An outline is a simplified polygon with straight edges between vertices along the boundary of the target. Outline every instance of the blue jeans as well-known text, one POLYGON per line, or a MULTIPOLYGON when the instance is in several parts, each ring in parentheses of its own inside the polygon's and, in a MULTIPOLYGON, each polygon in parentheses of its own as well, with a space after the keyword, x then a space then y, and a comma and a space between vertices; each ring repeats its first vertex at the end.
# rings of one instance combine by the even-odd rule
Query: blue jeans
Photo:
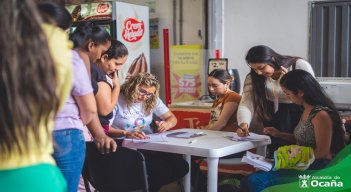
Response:
MULTIPOLYGON (((249 175, 244 177, 241 181, 240 187, 242 191, 249 192, 259 192, 271 186, 293 182, 298 180, 298 175, 302 175, 303 171, 292 170, 286 169, 279 169, 281 170, 265 172, 263 171, 258 171, 249 175)), ((316 170, 324 168, 330 161, 331 160, 323 159, 316 159, 310 166, 308 170, 316 170)))
POLYGON ((53 156, 58 166, 66 180, 68 188, 68 192, 77 192, 79 181, 80 175, 82 171, 83 166, 85 157, 85 149, 86 147, 84 137, 82 131, 77 129, 66 129, 53 132, 54 145, 54 152, 53 156))

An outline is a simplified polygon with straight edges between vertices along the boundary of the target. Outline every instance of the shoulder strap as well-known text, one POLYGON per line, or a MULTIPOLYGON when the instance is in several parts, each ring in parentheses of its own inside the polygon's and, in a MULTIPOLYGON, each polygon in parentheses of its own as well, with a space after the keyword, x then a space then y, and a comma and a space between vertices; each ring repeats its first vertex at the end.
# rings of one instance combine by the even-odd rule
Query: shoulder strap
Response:
POLYGON ((312 120, 314 118, 318 112, 323 110, 328 112, 328 114, 331 110, 327 107, 317 106, 315 106, 311 111, 309 115, 308 119, 312 120))
POLYGON ((292 64, 292 70, 295 70, 296 68, 296 62, 292 64))

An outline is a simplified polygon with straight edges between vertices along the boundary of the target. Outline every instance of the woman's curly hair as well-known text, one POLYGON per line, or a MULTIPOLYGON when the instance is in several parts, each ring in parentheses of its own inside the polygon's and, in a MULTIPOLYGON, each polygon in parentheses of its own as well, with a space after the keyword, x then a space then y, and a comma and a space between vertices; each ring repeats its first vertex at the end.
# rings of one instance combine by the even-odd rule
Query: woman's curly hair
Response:
POLYGON ((121 86, 121 93, 125 96, 128 109, 131 105, 131 104, 138 100, 139 92, 139 87, 142 86, 151 87, 155 87, 156 89, 155 94, 151 97, 146 100, 143 104, 143 112, 148 115, 155 107, 156 106, 159 95, 159 90, 160 86, 159 82, 156 77, 152 74, 148 73, 140 73, 130 78, 121 86))

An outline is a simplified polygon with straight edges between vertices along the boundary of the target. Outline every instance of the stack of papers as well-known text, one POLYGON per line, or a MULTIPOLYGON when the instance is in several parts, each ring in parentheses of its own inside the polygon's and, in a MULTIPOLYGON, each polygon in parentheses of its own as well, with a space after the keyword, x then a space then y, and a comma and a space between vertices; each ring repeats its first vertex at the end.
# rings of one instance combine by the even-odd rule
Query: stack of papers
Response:
POLYGON ((236 133, 232 136, 231 140, 236 141, 261 141, 268 140, 269 138, 269 137, 265 135, 261 135, 250 132, 250 135, 245 137, 239 137, 236 133))
POLYGON ((160 133, 162 134, 155 133, 157 134, 152 134, 146 135, 150 138, 144 139, 130 139, 134 142, 132 143, 138 143, 153 142, 167 142, 168 140, 168 139, 165 135, 165 134, 160 133))
POLYGON ((271 160, 267 159, 264 157, 260 155, 255 154, 248 151, 247 150, 245 157, 244 155, 241 161, 251 165, 256 168, 265 171, 269 171, 271 170, 273 166, 273 162, 271 160))

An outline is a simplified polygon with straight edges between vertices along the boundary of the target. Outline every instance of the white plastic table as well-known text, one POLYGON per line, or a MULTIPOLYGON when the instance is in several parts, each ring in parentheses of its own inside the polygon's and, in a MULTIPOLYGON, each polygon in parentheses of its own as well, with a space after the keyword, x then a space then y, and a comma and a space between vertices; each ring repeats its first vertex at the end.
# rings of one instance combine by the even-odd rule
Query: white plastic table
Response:
POLYGON ((165 134, 182 131, 196 133, 201 131, 205 133, 206 135, 194 138, 187 139, 181 138, 168 137, 168 142, 135 143, 130 140, 126 140, 123 142, 123 146, 130 148, 174 153, 183 154, 185 159, 189 164, 189 171, 185 178, 185 182, 184 186, 186 192, 191 192, 191 186, 190 179, 191 175, 190 171, 191 161, 191 156, 201 156, 207 158, 208 168, 208 180, 207 182, 208 192, 217 192, 218 172, 218 164, 219 158, 244 151, 254 148, 257 148, 257 153, 264 154, 266 149, 266 146, 271 143, 270 139, 267 135, 267 139, 262 141, 232 141, 227 136, 231 136, 235 133, 231 132, 217 131, 208 130, 190 129, 185 128, 183 129, 179 129, 164 133, 165 134))

